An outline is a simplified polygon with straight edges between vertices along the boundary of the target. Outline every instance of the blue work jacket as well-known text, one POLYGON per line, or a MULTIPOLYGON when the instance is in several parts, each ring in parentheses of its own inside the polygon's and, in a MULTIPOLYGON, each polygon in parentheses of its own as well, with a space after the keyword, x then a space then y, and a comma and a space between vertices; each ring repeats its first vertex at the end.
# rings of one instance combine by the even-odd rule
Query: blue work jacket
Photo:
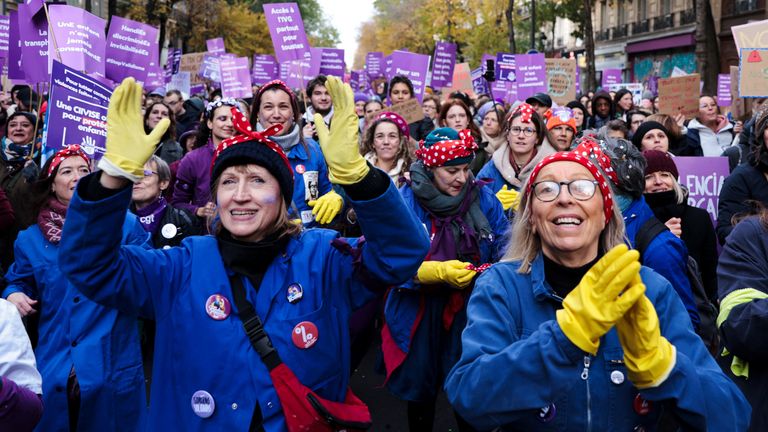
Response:
POLYGON ((478 279, 468 305, 468 323, 462 336, 462 356, 446 380, 445 389, 450 402, 463 418, 479 429, 555 431, 632 431, 638 425, 654 431, 663 405, 665 410, 671 409, 689 430, 744 431, 749 423, 750 407, 737 387, 724 375, 692 328, 682 304, 669 282, 645 266, 639 272, 646 287, 646 295, 654 305, 660 321, 660 332, 676 349, 676 361, 667 379, 656 387, 638 390, 629 379, 623 359, 623 352, 615 327, 602 337, 596 357, 584 352, 565 336, 556 319, 556 310, 561 308, 561 300, 545 280, 543 256, 539 254, 535 259, 528 274, 518 273, 519 262, 496 263, 478 279))
MULTIPOLYGON (((70 370, 74 367, 80 387, 81 404, 77 431, 134 431, 140 428, 146 414, 146 395, 137 323, 134 317, 100 305, 83 296, 62 274, 59 263, 78 259, 79 251, 59 256, 59 245, 50 243, 35 224, 20 233, 15 243, 15 260, 4 277, 8 285, 2 294, 5 299, 12 293, 22 292, 39 303, 39 341, 35 351, 38 367, 43 379, 43 394, 44 412, 37 431, 69 431, 66 387, 70 370)), ((135 245, 136 249, 149 248, 149 235, 134 216, 123 211, 116 214, 112 223, 115 227, 123 226, 122 232, 115 229, 115 238, 118 243, 135 245)))
MULTIPOLYGON (((233 303, 228 270, 223 264, 215 236, 189 237, 177 248, 149 251, 127 246, 119 247, 114 223, 130 202, 131 190, 127 189, 99 201, 84 201, 77 191, 71 203, 62 243, 62 252, 74 255, 62 268, 68 278, 78 281, 79 290, 96 301, 138 315, 151 315, 156 321, 156 340, 148 428, 153 431, 246 430, 256 407, 261 410, 265 431, 282 431, 286 429, 282 407, 266 367, 252 347, 233 303), (214 410, 208 418, 200 417, 193 408, 193 396, 201 391, 210 396, 214 410), (209 315, 208 300, 217 294, 220 306, 228 305, 231 311, 216 319, 209 315)), ((253 305, 281 358, 302 383, 329 400, 342 401, 346 395, 350 369, 350 337, 348 320, 351 312, 378 294, 362 283, 398 284, 414 274, 427 252, 429 243, 423 228, 408 210, 393 184, 384 194, 368 201, 352 202, 367 240, 342 239, 332 230, 309 229, 290 239, 286 248, 269 266, 258 291, 245 279, 246 296, 253 305), (298 344, 294 337, 314 325, 316 342, 307 348, 298 344), (288 301, 298 288, 303 293, 299 301, 288 301), (341 244, 331 245, 333 240, 341 240, 341 244)))

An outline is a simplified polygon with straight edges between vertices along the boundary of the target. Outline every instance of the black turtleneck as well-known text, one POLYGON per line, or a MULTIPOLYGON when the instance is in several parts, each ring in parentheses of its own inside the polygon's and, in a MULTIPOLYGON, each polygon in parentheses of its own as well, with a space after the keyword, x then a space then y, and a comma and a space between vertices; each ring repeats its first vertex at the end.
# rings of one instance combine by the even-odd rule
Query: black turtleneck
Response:
POLYGON ((565 298, 580 282, 589 269, 598 261, 601 256, 600 254, 592 261, 582 266, 575 268, 567 267, 557 263, 549 258, 544 253, 544 266, 545 278, 547 282, 553 289, 558 296, 565 298))
POLYGON ((255 281, 260 281, 269 266, 280 252, 284 250, 289 240, 289 235, 278 238, 275 233, 257 242, 247 242, 234 239, 228 231, 224 230, 216 237, 220 253, 225 266, 237 273, 247 276, 257 290, 259 284, 255 281))

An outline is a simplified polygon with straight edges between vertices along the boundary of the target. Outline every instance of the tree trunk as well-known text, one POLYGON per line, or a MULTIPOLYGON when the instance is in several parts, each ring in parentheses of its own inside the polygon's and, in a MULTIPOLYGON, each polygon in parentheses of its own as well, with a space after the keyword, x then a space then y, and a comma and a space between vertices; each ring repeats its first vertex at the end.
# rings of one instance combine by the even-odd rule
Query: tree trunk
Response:
POLYGON ((714 22, 709 0, 694 0, 695 4, 696 18, 697 23, 695 36, 696 42, 695 52, 698 66, 703 82, 702 93, 711 94, 716 94, 717 88, 717 77, 719 70, 719 49, 717 37, 714 30, 714 22))
POLYGON ((505 11, 505 15, 507 22, 508 31, 509 37, 509 48, 511 53, 517 53, 516 47, 514 27, 513 17, 514 9, 514 0, 508 0, 508 5, 505 11))
POLYGON ((584 29, 584 34, 586 58, 586 82, 582 93, 586 93, 589 91, 594 91, 596 87, 596 75, 595 66, 594 39, 592 19, 592 9, 591 0, 584 0, 584 12, 582 26, 584 29))

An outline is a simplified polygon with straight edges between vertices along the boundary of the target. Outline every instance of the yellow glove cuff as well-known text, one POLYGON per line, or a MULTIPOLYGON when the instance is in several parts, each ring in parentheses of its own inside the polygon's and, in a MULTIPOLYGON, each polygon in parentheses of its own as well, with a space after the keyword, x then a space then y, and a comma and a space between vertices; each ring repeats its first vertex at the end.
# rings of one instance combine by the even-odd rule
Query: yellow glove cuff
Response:
POLYGON ((630 379, 635 386, 640 389, 651 388, 659 386, 668 378, 676 363, 676 348, 666 338, 662 337, 659 340, 659 346, 642 358, 634 358, 625 351, 624 360, 628 370, 628 374, 630 379))
POLYGON ((599 346, 599 340, 592 340, 584 331, 577 319, 566 309, 561 309, 556 311, 556 319, 561 329, 568 339, 583 351, 584 351, 596 356, 599 346))
POLYGON ((143 178, 143 165, 140 166, 128 158, 112 153, 112 154, 108 151, 100 160, 97 167, 110 176, 124 178, 134 183, 143 178))
POLYGON ((335 184, 348 185, 357 183, 365 177, 369 173, 370 169, 364 158, 361 157, 343 167, 329 165, 328 168, 330 181, 335 184))

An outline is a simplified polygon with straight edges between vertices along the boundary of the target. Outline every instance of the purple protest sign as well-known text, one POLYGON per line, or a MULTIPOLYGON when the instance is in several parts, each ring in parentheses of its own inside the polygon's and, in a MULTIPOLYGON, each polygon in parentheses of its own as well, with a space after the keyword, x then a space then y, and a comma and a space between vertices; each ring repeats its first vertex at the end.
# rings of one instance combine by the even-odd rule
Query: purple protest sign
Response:
POLYGON ((520 100, 524 100, 538 92, 547 92, 546 69, 544 54, 520 54, 515 57, 517 73, 517 96, 520 100))
POLYGON ((146 77, 144 81, 144 87, 149 90, 154 90, 160 88, 164 88, 166 84, 165 77, 163 69, 153 62, 151 62, 146 70, 146 77))
POLYGON ((46 147, 57 150, 71 144, 79 144, 91 158, 99 159, 105 150, 106 132, 106 117, 108 105, 112 90, 95 79, 80 73, 54 60, 52 67, 50 96, 46 126, 47 134, 46 147))
POLYGON ((483 77, 483 70, 482 66, 471 70, 471 75, 473 90, 476 94, 487 94, 486 82, 483 77))
POLYGON ((321 74, 343 78, 345 72, 344 51, 343 49, 331 48, 321 48, 321 62, 319 72, 321 74))
POLYGON ((212 54, 222 54, 226 52, 225 46, 224 39, 220 37, 221 38, 210 39, 206 40, 207 51, 212 54))
POLYGON ((147 76, 149 64, 157 61, 158 43, 158 29, 149 25, 113 15, 110 24, 107 40, 105 56, 106 60, 105 74, 107 78, 119 82, 128 77, 133 77, 140 82, 144 82, 147 76))
POLYGON ((234 58, 222 58, 220 62, 220 66, 222 90, 222 97, 241 98, 245 98, 252 97, 251 81, 248 58, 246 57, 238 57, 234 58))
POLYGON ((48 46, 49 50, 48 57, 50 63, 55 58, 70 68, 87 73, 105 76, 105 65, 104 61, 106 44, 104 33, 106 21, 80 8, 66 5, 50 5, 48 9, 52 30, 49 34, 48 46))
POLYGON ((370 52, 366 54, 365 69, 370 80, 373 80, 380 77, 384 75, 383 70, 384 62, 384 58, 383 53, 379 52, 370 52))
POLYGON ((385 79, 386 78, 389 82, 392 78, 392 55, 389 55, 384 58, 385 79))
POLYGON ((175 75, 179 73, 180 64, 182 53, 182 48, 177 48, 175 49, 169 49, 168 57, 171 70, 171 75, 175 75))
POLYGON ((362 92, 372 92, 371 85, 371 83, 366 73, 361 73, 359 77, 359 91, 362 92))
POLYGON ((257 84, 262 85, 279 77, 277 60, 272 55, 258 54, 254 54, 253 59, 253 64, 251 76, 251 80, 252 84, 257 84))
POLYGON ((318 48, 311 48, 302 61, 296 61, 288 62, 286 73, 284 80, 289 87, 294 88, 304 88, 309 81, 319 74, 321 60, 322 58, 322 50, 318 48))
POLYGON ((421 104, 423 97, 424 89, 426 85, 427 73, 429 69, 430 56, 402 51, 394 51, 391 56, 392 58, 392 76, 401 75, 408 77, 412 82, 414 89, 414 95, 421 104))
POLYGON ((714 226, 716 224, 719 198, 720 192, 724 181, 730 172, 727 157, 675 157, 674 161, 679 173, 680 184, 688 189, 688 204, 705 210, 709 213, 714 226))
POLYGON ((48 26, 44 13, 33 18, 29 5, 19 3, 18 8, 19 37, 21 42, 21 59, 22 63, 21 67, 25 74, 27 82, 32 83, 37 83, 48 82, 50 78, 48 66, 48 26))
POLYGON ((575 80, 576 87, 576 91, 577 95, 581 93, 581 77, 580 68, 577 62, 576 69, 576 82, 575 80))
POLYGON ((496 58, 495 70, 496 80, 499 81, 516 81, 516 56, 511 53, 498 52, 496 58))
POLYGON ((220 60, 217 54, 206 53, 203 58, 203 61, 200 68, 198 75, 203 78, 208 79, 214 82, 220 82, 220 77, 219 64, 220 60))
POLYGON ((270 33, 276 57, 280 63, 304 59, 305 54, 309 53, 310 47, 305 31, 299 8, 296 3, 268 3, 263 5, 264 14, 270 33))
POLYGON ((492 83, 491 88, 491 92, 494 100, 502 100, 509 103, 513 103, 517 98, 517 83, 508 81, 501 81, 497 80, 492 83))
POLYGON ((611 84, 617 84, 623 82, 622 73, 622 69, 603 69, 602 73, 601 87, 606 88, 611 84))
POLYGON ((360 75, 364 72, 362 71, 356 70, 352 70, 350 74, 350 78, 349 82, 350 86, 354 92, 360 91, 359 90, 360 75))
POLYGON ((730 74, 718 74, 718 88, 717 92, 718 104, 720 106, 730 106, 732 102, 731 93, 731 78, 730 74))
POLYGON ((27 6, 30 14, 30 18, 35 16, 40 12, 44 5, 44 1, 42 0, 25 0, 24 2, 27 6))
POLYGON ((438 42, 435 47, 433 68, 432 69, 432 87, 439 89, 450 86, 452 81, 456 57, 456 52, 457 48, 455 44, 447 42, 438 42))
POLYGON ((0 58, 8 58, 9 53, 10 29, 10 20, 9 16, 4 16, 0 15, 0 58))
POLYGON ((9 41, 8 64, 8 78, 15 80, 25 80, 25 75, 23 70, 21 67, 21 56, 20 33, 17 11, 9 11, 9 41))

